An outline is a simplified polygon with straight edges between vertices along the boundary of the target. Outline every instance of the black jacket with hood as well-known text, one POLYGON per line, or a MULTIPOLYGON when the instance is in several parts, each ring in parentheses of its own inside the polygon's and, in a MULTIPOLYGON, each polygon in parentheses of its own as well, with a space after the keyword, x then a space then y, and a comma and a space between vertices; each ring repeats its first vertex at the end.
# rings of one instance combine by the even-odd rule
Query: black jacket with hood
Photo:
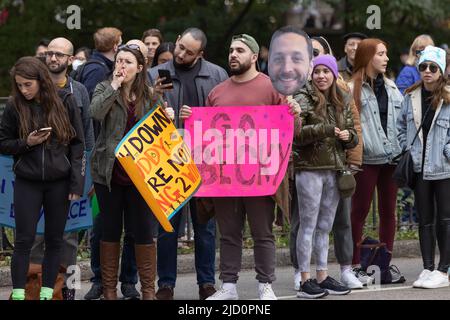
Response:
MULTIPOLYGON (((70 192, 79 195, 83 194, 85 170, 86 163, 84 141, 83 125, 77 104, 72 94, 63 90, 59 90, 58 94, 67 108, 68 113, 71 124, 75 130, 76 136, 66 145, 60 143, 51 135, 49 139, 45 142, 36 146, 28 147, 25 139, 20 138, 19 129, 20 124, 18 112, 12 99, 7 102, 0 125, 0 154, 9 155, 13 155, 14 159, 13 169, 16 176, 24 179, 36 181, 54 181, 62 179, 70 179, 70 192)), ((37 107, 34 111, 40 115, 42 108, 37 107)))

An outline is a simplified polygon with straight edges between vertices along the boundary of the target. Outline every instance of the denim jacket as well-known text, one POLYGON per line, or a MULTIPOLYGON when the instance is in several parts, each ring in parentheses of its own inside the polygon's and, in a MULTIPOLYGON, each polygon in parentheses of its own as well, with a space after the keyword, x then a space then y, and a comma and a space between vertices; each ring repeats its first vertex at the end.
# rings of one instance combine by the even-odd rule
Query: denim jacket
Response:
MULTIPOLYGON (((403 97, 392 80, 385 78, 385 86, 388 97, 388 108, 387 131, 387 136, 382 127, 379 113, 379 109, 377 99, 373 90, 367 82, 363 82, 361 96, 361 108, 360 113, 363 138, 363 164, 373 165, 386 164, 391 162, 394 157, 401 153, 401 149, 397 137, 396 121, 401 109, 401 104, 403 97)), ((353 90, 353 84, 351 81, 350 86, 353 90)))
MULTIPOLYGON (((423 167, 423 180, 438 180, 450 178, 450 104, 444 104, 442 100, 436 110, 430 130, 427 136, 426 146, 425 163, 423 167)), ((421 86, 412 92, 406 95, 402 105, 401 113, 397 120, 398 136, 399 143, 403 150, 409 148, 418 129, 421 123, 422 115, 422 107, 421 86)), ((422 172, 423 146, 423 135, 421 130, 411 149, 411 155, 414 165, 414 172, 422 172)), ((447 91, 450 95, 450 86, 447 86, 447 91)))

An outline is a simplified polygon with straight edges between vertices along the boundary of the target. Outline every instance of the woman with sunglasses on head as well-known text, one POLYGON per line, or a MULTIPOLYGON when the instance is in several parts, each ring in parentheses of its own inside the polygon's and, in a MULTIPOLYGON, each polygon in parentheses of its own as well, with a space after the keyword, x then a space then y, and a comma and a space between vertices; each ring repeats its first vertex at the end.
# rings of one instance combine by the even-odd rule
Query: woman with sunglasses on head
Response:
POLYGON ((102 240, 100 244, 100 260, 102 276, 104 298, 108 300, 117 300, 117 293, 116 289, 118 278, 120 243, 124 223, 134 236, 136 261, 141 284, 142 300, 153 300, 155 296, 154 286, 156 266, 156 248, 153 242, 151 212, 148 206, 121 165, 115 157, 114 152, 116 147, 122 139, 133 127, 152 107, 159 97, 148 83, 145 67, 145 59, 137 44, 120 46, 115 56, 115 65, 111 79, 97 84, 90 107, 91 114, 94 119, 102 122, 101 130, 93 152, 91 171, 103 221, 102 240))
POLYGON ((42 265, 42 285, 40 293, 40 300, 51 300, 56 279, 59 271, 64 229, 66 224, 70 200, 76 200, 83 194, 85 165, 83 126, 80 113, 75 100, 71 94, 61 90, 58 92, 51 79, 47 66, 36 57, 24 57, 19 59, 11 70, 12 90, 11 98, 7 103, 0 126, 0 154, 14 155, 13 169, 16 176, 14 186, 14 207, 16 230, 15 244, 11 264, 11 273, 13 285, 12 300, 24 300, 31 251, 42 207, 45 213, 45 250, 42 265))
MULTIPOLYGON (((403 98, 394 82, 384 77, 389 59, 387 55, 387 44, 381 40, 372 38, 361 41, 356 49, 354 71, 350 85, 352 89, 355 102, 360 114, 363 137, 363 148, 362 171, 355 175, 357 184, 355 193, 352 199, 352 209, 351 214, 353 245, 354 243, 353 258, 354 272, 364 285, 371 280, 360 267, 360 249, 358 245, 363 239, 363 228, 371 205, 374 192, 377 187, 379 222, 379 241, 385 244, 391 260, 395 234, 397 187, 392 177, 395 167, 392 163, 393 158, 400 154, 401 150, 397 138, 396 120, 398 116, 403 98)), ((385 270, 381 275, 381 282, 389 281, 389 270, 385 270)))
POLYGON ((395 82, 398 88, 403 95, 406 89, 415 83, 420 80, 420 76, 419 72, 417 68, 417 63, 419 59, 420 54, 425 47, 429 45, 434 45, 433 39, 429 35, 423 34, 416 37, 413 42, 410 48, 408 57, 406 61, 406 64, 400 72, 395 82))
POLYGON ((446 67, 445 50, 428 45, 420 56, 418 67, 421 77, 419 82, 407 89, 405 99, 402 104, 402 111, 397 121, 398 133, 398 139, 403 150, 407 149, 412 143, 411 154, 417 179, 414 191, 419 223, 419 237, 424 269, 414 283, 413 287, 430 289, 449 286, 448 272, 450 259, 450 198, 448 192, 450 188, 450 85, 444 75, 446 67), (437 269, 434 268, 436 237, 440 254, 440 259, 437 269), (414 141, 417 131, 422 126, 416 139, 414 141))

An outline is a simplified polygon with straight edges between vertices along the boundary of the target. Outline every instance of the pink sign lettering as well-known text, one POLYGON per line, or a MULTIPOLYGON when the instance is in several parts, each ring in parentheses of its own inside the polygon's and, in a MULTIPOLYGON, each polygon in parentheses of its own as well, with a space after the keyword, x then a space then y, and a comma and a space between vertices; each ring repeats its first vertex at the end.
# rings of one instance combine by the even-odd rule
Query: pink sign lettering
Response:
POLYGON ((275 106, 197 107, 192 108, 192 116, 185 121, 184 141, 190 148, 194 161, 199 169, 202 179, 202 184, 195 195, 197 197, 225 197, 248 196, 263 196, 275 194, 286 172, 292 146, 294 127, 293 116, 289 114, 287 105, 275 106))

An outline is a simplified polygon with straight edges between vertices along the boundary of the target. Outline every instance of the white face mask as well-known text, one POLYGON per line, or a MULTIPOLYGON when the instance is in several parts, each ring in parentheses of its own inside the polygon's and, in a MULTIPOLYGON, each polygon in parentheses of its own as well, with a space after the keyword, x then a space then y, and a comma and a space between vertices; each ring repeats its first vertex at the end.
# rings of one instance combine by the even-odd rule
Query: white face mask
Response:
POLYGON ((78 70, 76 69, 84 63, 84 62, 80 60, 76 59, 72 62, 72 66, 73 70, 78 70))

